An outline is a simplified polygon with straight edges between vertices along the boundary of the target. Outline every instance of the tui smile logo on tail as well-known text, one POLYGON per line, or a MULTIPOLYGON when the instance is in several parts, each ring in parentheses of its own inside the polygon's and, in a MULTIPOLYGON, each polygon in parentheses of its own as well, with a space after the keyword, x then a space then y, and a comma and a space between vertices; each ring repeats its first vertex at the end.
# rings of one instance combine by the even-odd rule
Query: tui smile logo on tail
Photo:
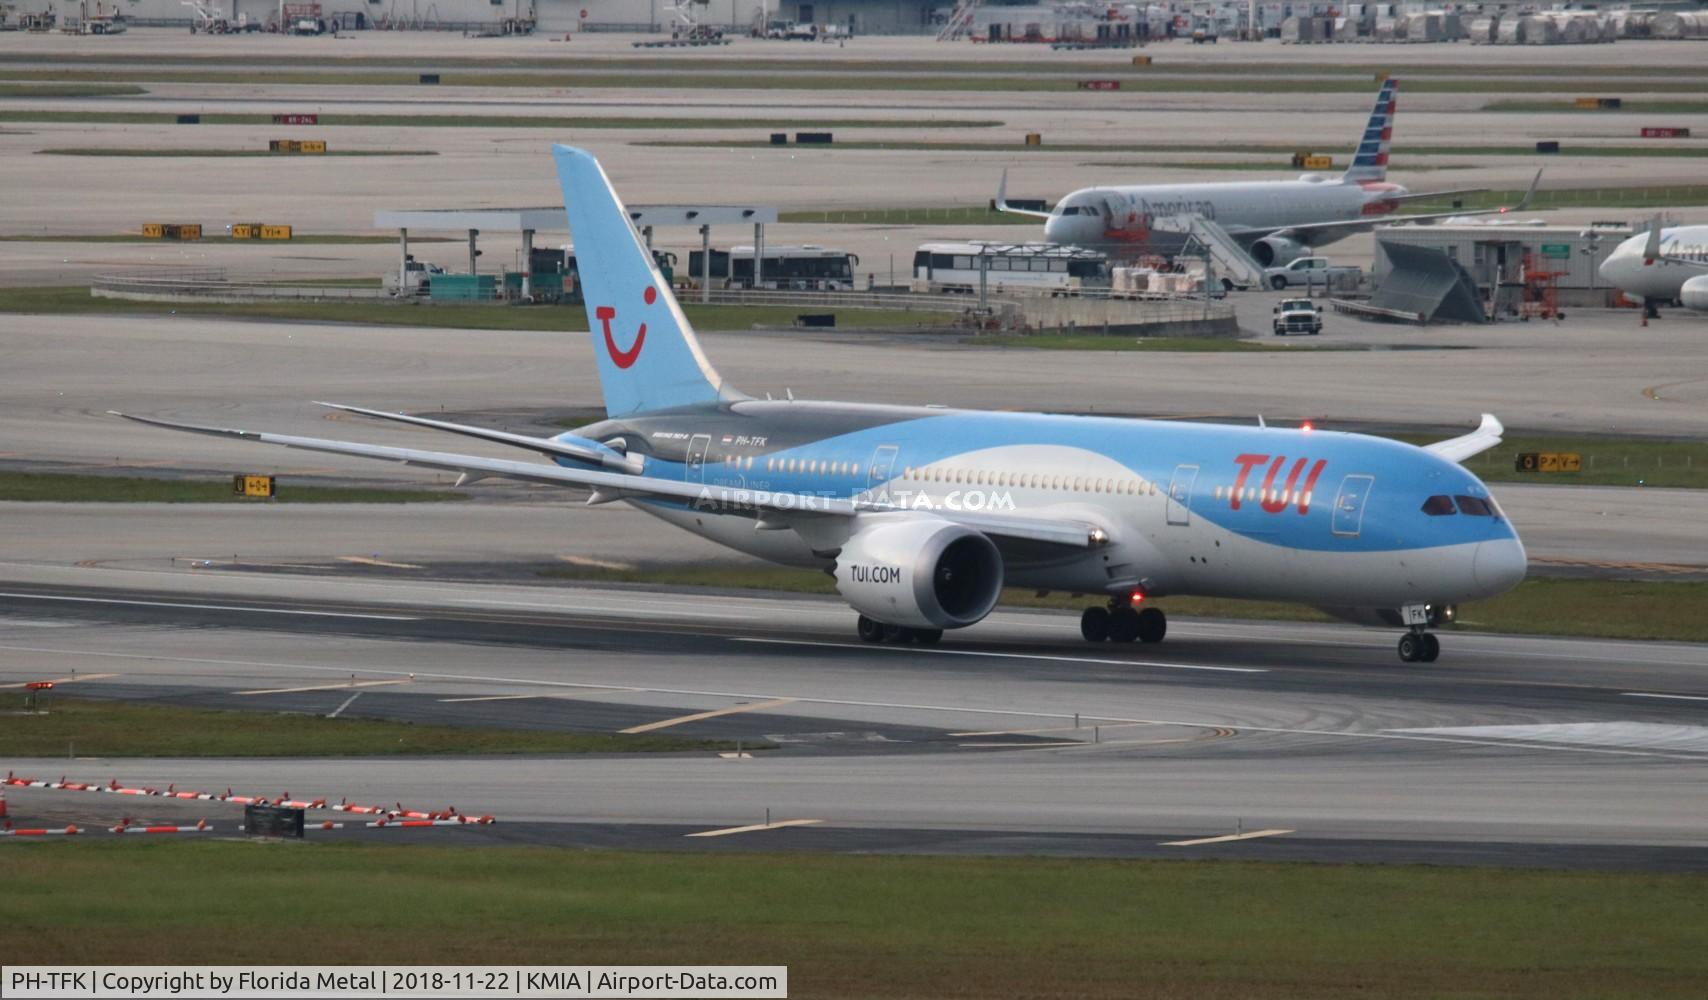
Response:
MULTIPOLYGON (((631 347, 627 351, 618 349, 611 328, 611 321, 616 317, 616 308, 609 306, 598 306, 595 314, 602 324, 605 346, 612 361, 620 369, 628 369, 635 363, 642 349, 646 334, 646 323, 641 323, 631 347)), ((645 289, 643 295, 644 303, 651 305, 657 300, 657 289, 649 284, 645 289)))

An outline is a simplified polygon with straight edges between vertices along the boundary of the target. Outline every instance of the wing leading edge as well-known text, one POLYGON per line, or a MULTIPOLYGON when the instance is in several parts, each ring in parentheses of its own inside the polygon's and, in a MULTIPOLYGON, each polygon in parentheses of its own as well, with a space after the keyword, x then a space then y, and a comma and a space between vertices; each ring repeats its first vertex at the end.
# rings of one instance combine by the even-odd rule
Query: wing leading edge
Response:
MULTIPOLYGON (((467 479, 498 477, 557 486, 593 489, 592 503, 628 498, 649 498, 701 506, 711 512, 746 512, 786 521, 791 517, 853 517, 863 514, 909 512, 911 508, 865 499, 703 485, 630 473, 576 468, 471 455, 178 423, 110 411, 112 415, 137 423, 176 431, 245 440, 304 450, 376 459, 459 473, 467 479)), ((1080 548, 1103 544, 1108 538, 1105 528, 1086 520, 1046 516, 1000 515, 933 509, 927 514, 996 536, 1080 548)), ((536 450, 541 439, 487 432, 474 436, 536 450)), ((394 420, 400 415, 341 407, 394 420)), ((438 422, 411 417, 405 421, 432 426, 438 422)))

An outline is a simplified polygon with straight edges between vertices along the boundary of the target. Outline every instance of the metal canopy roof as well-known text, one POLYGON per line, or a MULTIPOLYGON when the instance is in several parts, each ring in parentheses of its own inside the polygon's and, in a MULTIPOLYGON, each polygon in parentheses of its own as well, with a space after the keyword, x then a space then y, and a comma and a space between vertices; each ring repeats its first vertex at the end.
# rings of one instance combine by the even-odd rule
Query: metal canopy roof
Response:
MULTIPOLYGON (((485 232, 568 231, 563 207, 532 208, 431 209, 421 210, 383 210, 374 212, 375 228, 444 231, 476 229, 485 232)), ((684 205, 643 205, 629 207, 629 215, 637 227, 776 223, 779 217, 774 206, 684 205)))

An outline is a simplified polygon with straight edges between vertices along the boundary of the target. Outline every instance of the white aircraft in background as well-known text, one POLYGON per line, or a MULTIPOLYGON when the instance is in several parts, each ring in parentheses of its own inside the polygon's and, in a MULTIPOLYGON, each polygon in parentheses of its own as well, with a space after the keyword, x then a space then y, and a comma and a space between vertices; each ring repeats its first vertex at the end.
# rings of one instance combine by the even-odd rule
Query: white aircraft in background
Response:
POLYGON ((1045 219, 1046 240, 1101 250, 1116 258, 1151 253, 1173 255, 1185 243, 1183 234, 1168 231, 1152 232, 1157 219, 1195 215, 1215 223, 1245 247, 1260 267, 1281 266, 1313 253, 1314 249, 1385 223, 1504 213, 1526 207, 1540 179, 1540 170, 1519 205, 1478 211, 1403 215, 1395 214, 1403 202, 1474 193, 1482 188, 1416 194, 1386 180, 1397 79, 1384 81, 1350 167, 1338 177, 1309 172, 1294 180, 1088 187, 1068 194, 1049 212, 1014 208, 1006 202, 1006 172, 996 195, 997 210, 1045 219))
POLYGON ((1693 311, 1708 312, 1708 225, 1662 228, 1658 215, 1647 232, 1633 236, 1621 243, 1601 264, 1599 272, 1602 277, 1628 294, 1642 299, 1647 315, 1656 317, 1658 304, 1675 302, 1693 311))

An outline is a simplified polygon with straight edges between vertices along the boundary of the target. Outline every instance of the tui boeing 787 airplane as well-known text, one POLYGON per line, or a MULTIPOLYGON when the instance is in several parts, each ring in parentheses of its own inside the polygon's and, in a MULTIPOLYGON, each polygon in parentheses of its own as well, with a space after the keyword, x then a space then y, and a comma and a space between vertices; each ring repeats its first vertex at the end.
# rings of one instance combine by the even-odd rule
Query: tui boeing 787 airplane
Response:
POLYGON ((688 531, 772 562, 823 569, 858 616, 858 633, 864 641, 936 643, 946 630, 974 626, 992 612, 1005 586, 1089 595, 1079 626, 1087 642, 1162 641, 1167 621, 1153 600, 1171 595, 1210 595, 1313 604, 1346 619, 1402 629, 1397 649, 1402 661, 1434 661, 1441 648, 1430 627, 1448 619, 1457 603, 1502 593, 1524 578, 1527 557, 1516 533, 1481 481, 1458 463, 1499 443, 1503 429, 1491 414, 1471 433, 1422 448, 1371 436, 1311 430, 748 397, 716 372, 598 161, 582 149, 553 146, 589 317, 607 419, 554 437, 541 438, 335 404, 338 409, 517 447, 551 461, 513 460, 175 423, 133 416, 126 419, 179 430, 455 471, 467 478, 498 477, 591 489, 590 504, 622 501, 688 531))

